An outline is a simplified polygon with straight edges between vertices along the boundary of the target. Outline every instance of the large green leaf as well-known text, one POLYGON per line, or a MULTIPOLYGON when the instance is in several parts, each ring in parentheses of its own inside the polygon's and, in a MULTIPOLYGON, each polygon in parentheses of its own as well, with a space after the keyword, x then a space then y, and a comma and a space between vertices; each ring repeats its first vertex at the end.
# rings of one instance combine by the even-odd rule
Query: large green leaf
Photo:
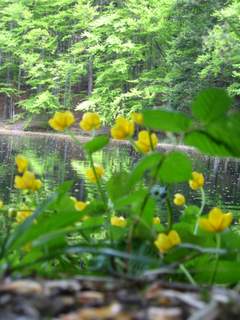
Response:
POLYGON ((160 165, 163 158, 163 154, 162 156, 159 152, 156 152, 146 156, 139 161, 133 170, 129 178, 128 183, 129 187, 131 187, 141 179, 146 171, 149 170, 151 170, 158 167, 160 165))
POLYGON ((220 140, 215 139, 208 134, 207 132, 201 131, 194 131, 192 132, 187 134, 184 138, 184 143, 188 145, 192 146, 196 148, 203 153, 208 155, 219 156, 232 156, 235 154, 229 148, 227 144, 226 144, 220 140))
POLYGON ((192 121, 189 117, 183 113, 177 112, 172 112, 165 110, 145 110, 144 112, 143 110, 144 121, 144 125, 152 129, 156 129, 164 131, 174 132, 178 133, 179 132, 184 132, 188 130, 191 125, 192 121))
POLYGON ((192 171, 192 162, 189 157, 185 154, 181 152, 178 152, 174 151, 169 153, 168 153, 161 166, 159 173, 159 177, 161 182, 164 183, 177 183, 185 181, 189 179, 190 179, 192 171))
POLYGON ((120 172, 122 173, 114 173, 112 177, 109 180, 106 185, 109 197, 113 201, 128 194, 130 190, 129 184, 127 183, 129 175, 125 172, 120 172))
POLYGON ((192 112, 195 117, 199 120, 205 123, 208 123, 216 119, 226 113, 231 106, 233 101, 232 100, 228 95, 226 91, 222 89, 218 88, 210 88, 200 92, 196 98, 193 102, 192 107, 192 112))
POLYGON ((100 135, 98 136, 97 136, 90 141, 89 141, 83 145, 85 150, 89 153, 93 153, 100 150, 107 145, 109 141, 109 137, 106 135, 100 135))
MULTIPOLYGON (((221 260, 220 260, 217 267, 217 270, 215 278, 215 283, 220 284, 233 284, 239 282, 240 278, 240 274, 239 272, 240 266, 240 262, 235 261, 221 260)), ((214 260, 210 260, 209 263, 201 263, 197 265, 194 269, 195 274, 195 280, 202 283, 209 283, 211 279, 211 277, 214 271, 214 267, 215 265, 214 260)))
POLYGON ((239 142, 240 132, 240 112, 235 112, 228 116, 224 116, 213 122, 207 127, 207 132, 215 139, 220 140, 227 145, 229 150, 231 150, 231 154, 235 156, 240 157, 240 146, 239 142))

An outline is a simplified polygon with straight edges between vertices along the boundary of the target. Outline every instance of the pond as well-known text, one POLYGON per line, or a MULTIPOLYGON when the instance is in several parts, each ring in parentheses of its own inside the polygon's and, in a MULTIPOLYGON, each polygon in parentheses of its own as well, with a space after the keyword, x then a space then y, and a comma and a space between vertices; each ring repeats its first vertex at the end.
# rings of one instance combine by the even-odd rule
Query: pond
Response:
MULTIPOLYGON (((91 200, 95 195, 94 186, 85 182, 83 178, 83 174, 85 170, 89 165, 88 161, 84 158, 83 152, 73 144, 71 140, 55 135, 44 135, 38 134, 33 136, 13 134, 15 135, 0 134, 0 157, 1 161, 0 168, 0 186, 1 198, 7 203, 17 197, 17 193, 14 187, 14 178, 16 171, 14 160, 15 156, 20 153, 25 155, 30 159, 32 168, 41 178, 44 182, 44 188, 41 195, 43 197, 47 194, 51 193, 57 186, 65 180, 74 180, 73 195, 80 199, 86 199, 91 200)), ((191 152, 190 155, 193 160, 193 169, 204 173, 206 181, 207 207, 218 206, 225 210, 237 211, 240 207, 240 162, 233 159, 222 159, 204 156, 191 152)), ((103 164, 106 171, 106 176, 110 176, 114 172, 124 170, 130 170, 139 157, 131 147, 127 145, 112 144, 108 147, 94 155, 94 162, 103 164)), ((173 192, 183 192, 188 200, 188 203, 198 204, 200 200, 200 196, 198 192, 191 191, 187 183, 176 186, 173 192)))

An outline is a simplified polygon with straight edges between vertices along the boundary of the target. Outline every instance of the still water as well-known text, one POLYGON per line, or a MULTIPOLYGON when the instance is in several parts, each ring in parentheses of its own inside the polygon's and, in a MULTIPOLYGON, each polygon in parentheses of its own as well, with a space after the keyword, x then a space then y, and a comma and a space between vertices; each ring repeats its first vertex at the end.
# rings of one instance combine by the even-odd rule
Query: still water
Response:
MULTIPOLYGON (((36 136, 14 135, 4 135, 0 134, 0 197, 7 203, 16 196, 16 191, 14 188, 14 178, 16 171, 14 160, 15 156, 19 153, 23 154, 29 158, 33 171, 39 175, 44 182, 44 190, 42 190, 42 196, 51 193, 57 186, 65 180, 74 180, 74 187, 72 192, 78 199, 91 200, 94 196, 95 191, 93 186, 86 183, 83 178, 83 173, 89 165, 82 152, 79 148, 73 144, 71 140, 49 135, 43 136, 40 134, 36 136)), ((204 157, 192 152, 190 155, 193 160, 193 169, 204 173, 206 181, 205 188, 207 197, 207 206, 210 207, 219 205, 224 210, 240 211, 240 162, 232 159, 224 159, 204 157)), ((130 146, 122 145, 112 145, 102 151, 95 154, 94 159, 95 162, 103 165, 106 171, 106 178, 115 172, 123 170, 131 170, 131 168, 137 160, 138 156, 130 146)), ((198 192, 190 191, 187 183, 176 186, 173 192, 182 192, 187 196, 188 203, 199 204, 199 196, 198 192)))

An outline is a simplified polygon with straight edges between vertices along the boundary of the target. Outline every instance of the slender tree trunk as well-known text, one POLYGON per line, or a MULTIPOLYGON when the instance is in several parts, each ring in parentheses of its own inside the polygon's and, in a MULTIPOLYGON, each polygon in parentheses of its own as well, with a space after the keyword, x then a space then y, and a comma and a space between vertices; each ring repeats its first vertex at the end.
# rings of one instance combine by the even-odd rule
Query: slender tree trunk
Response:
POLYGON ((88 84, 87 93, 89 97, 92 93, 93 89, 93 65, 92 58, 90 58, 88 64, 88 84))

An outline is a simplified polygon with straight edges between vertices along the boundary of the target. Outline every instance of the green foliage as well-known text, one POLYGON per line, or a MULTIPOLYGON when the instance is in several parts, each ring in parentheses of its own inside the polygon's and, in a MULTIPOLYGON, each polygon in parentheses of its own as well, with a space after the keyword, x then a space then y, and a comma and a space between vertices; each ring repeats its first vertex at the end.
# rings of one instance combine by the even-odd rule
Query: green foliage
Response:
MULTIPOLYGON (((236 284, 240 278, 236 271, 239 267, 239 247, 240 241, 239 224, 212 233, 197 226, 199 217, 205 210, 205 199, 203 189, 201 208, 190 203, 183 204, 177 218, 173 217, 173 201, 170 191, 172 184, 187 183, 192 177, 192 162, 184 152, 174 151, 162 153, 152 150, 138 161, 131 171, 115 170, 110 177, 98 177, 96 187, 97 192, 81 211, 69 194, 73 182, 66 182, 45 200, 39 201, 29 193, 24 193, 26 203, 36 208, 32 214, 19 224, 15 223, 17 211, 22 206, 18 203, 13 211, 3 207, 0 222, 3 233, 0 238, 0 269, 2 273, 6 269, 12 273, 23 270, 25 275, 32 272, 43 273, 56 277, 57 273, 90 274, 94 272, 104 275, 113 269, 120 275, 127 271, 129 275, 142 277, 148 270, 163 268, 166 279, 185 280, 187 268, 196 283, 236 284), (156 243, 159 234, 167 234, 174 231, 180 236, 181 242, 165 251, 158 251, 156 243), (84 269, 78 267, 80 260, 85 263, 84 269), (64 270, 58 266, 66 261, 64 270), (159 215, 162 221, 159 225, 159 215)), ((182 135, 185 141, 208 154, 240 157, 238 141, 239 133, 239 112, 232 113, 230 109, 231 100, 223 89, 208 89, 199 93, 193 103, 193 118, 186 117, 184 113, 150 110, 144 112, 144 122, 148 130, 159 128, 166 131, 172 131, 175 136, 182 135), (229 128, 226 135, 221 134, 223 124, 229 128), (166 114, 169 121, 163 124, 161 115, 166 114)), ((108 135, 100 135, 80 146, 87 156, 96 156, 109 142, 108 135)), ((76 143, 80 144, 74 134, 67 131, 76 143)), ((79 175, 86 174, 81 168, 79 175)), ((37 167, 33 160, 31 168, 37 167)), ((92 169, 95 164, 91 162, 92 169)))
MULTIPOLYGON (((179 110, 187 110, 191 100, 199 90, 210 85, 227 88, 232 95, 239 95, 239 50, 240 44, 239 15, 240 9, 238 1, 214 0, 209 1, 141 0, 126 1, 123 6, 113 1, 99 2, 60 0, 48 3, 44 0, 38 0, 35 5, 23 0, 17 2, 0 0, 1 19, 0 50, 1 57, 0 78, 1 86, 0 91, 6 99, 5 108, 10 108, 7 98, 12 97, 11 107, 18 105, 29 113, 39 113, 62 108, 83 111, 98 111, 106 122, 111 123, 113 117, 119 114, 128 114, 133 111, 139 111, 150 106, 166 106, 170 109, 179 110)), ((13 116, 10 111, 5 114, 13 116)))

